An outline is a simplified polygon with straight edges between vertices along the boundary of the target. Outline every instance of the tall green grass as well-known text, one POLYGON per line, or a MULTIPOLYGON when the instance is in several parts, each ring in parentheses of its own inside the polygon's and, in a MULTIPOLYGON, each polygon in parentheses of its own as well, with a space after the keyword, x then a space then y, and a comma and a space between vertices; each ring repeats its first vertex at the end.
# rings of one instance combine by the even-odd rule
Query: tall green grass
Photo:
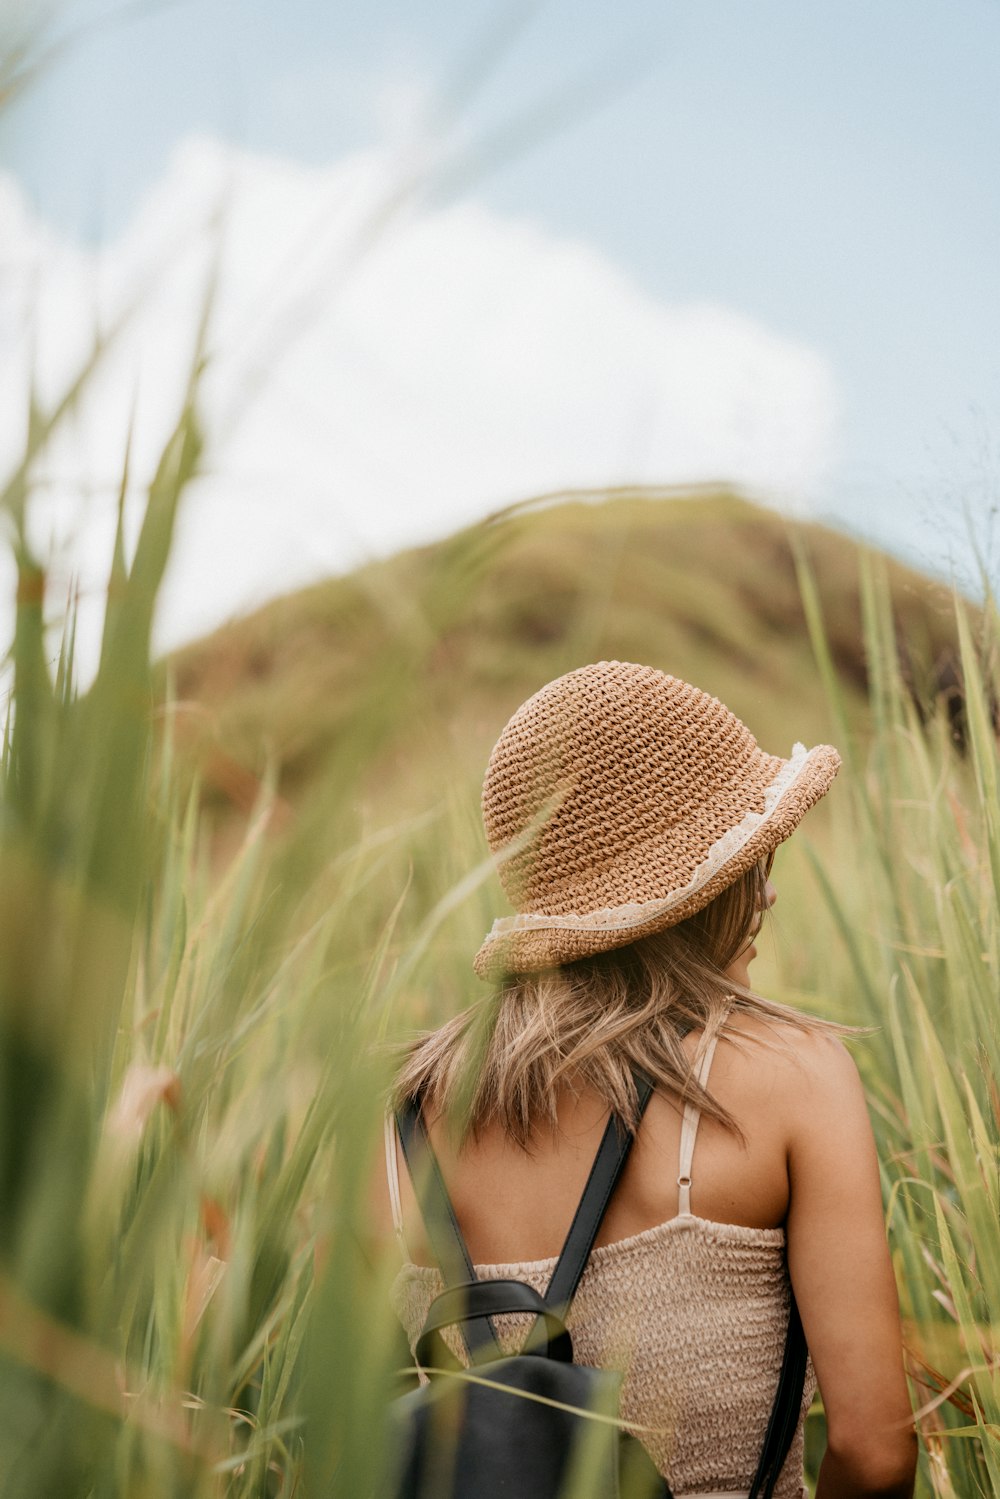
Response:
MULTIPOLYGON (((863 748, 847 739, 846 808, 851 856, 840 869, 813 858, 815 879, 838 931, 837 983, 851 995, 850 1018, 875 1030, 858 1050, 883 1163, 887 1219, 905 1322, 907 1358, 922 1441, 921 1486, 927 1494, 1000 1495, 1000 850, 997 715, 1000 710, 996 613, 989 598, 982 613, 955 599, 961 689, 950 702, 922 700, 903 679, 890 595, 870 558, 861 569, 873 721, 871 742, 863 748)), ((809 616, 819 661, 827 669, 822 623, 813 607, 809 616)), ((846 731, 835 677, 827 673, 834 719, 846 731)))
MULTIPOLYGON (((56 649, 45 627, 45 565, 28 543, 33 464, 62 408, 34 424, 24 461, 1 495, 18 569, 17 624, 0 774, 0 1453, 3 1493, 16 1499, 167 1496, 362 1495, 379 1491, 385 1406, 407 1357, 387 1304, 393 1259, 369 1238, 366 1207, 377 1159, 389 1041, 474 997, 469 961, 498 899, 477 826, 477 771, 457 746, 442 745, 434 804, 403 825, 358 815, 357 792, 374 753, 420 724, 412 653, 434 651, 450 581, 472 587, 490 562, 496 534, 474 529, 444 548, 430 599, 379 599, 386 632, 355 735, 342 739, 321 806, 290 810, 265 776, 241 839, 222 855, 207 831, 198 790, 174 762, 178 710, 151 663, 150 627, 180 501, 200 462, 196 373, 150 489, 140 539, 129 556, 120 532, 109 566, 108 606, 98 673, 84 692, 74 683, 72 619, 56 649)), ((964 695, 958 724, 902 680, 888 587, 870 562, 861 563, 871 698, 870 732, 855 737, 806 570, 803 597, 845 764, 820 852, 798 838, 781 858, 788 886, 773 991, 875 1029, 857 1049, 883 1154, 887 1219, 898 1276, 922 1447, 922 1495, 1000 1495, 1000 1019, 998 1015, 1000 836, 995 615, 957 609, 964 695)))

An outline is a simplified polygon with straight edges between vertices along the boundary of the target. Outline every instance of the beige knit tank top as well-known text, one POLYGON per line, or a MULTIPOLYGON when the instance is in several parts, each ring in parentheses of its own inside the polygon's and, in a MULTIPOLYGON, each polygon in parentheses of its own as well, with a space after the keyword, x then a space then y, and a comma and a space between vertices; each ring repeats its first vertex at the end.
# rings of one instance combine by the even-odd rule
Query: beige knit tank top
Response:
MULTIPOLYGON (((633 1426, 678 1498, 734 1499, 747 1494, 758 1461, 782 1361, 789 1305, 784 1228, 763 1229, 709 1221, 690 1214, 691 1172, 700 1114, 690 1103, 684 1109, 679 1156, 677 1216, 657 1226, 593 1250, 567 1317, 576 1362, 623 1370, 621 1416, 633 1426)), ((392 1286, 392 1303, 414 1348, 431 1303, 444 1287, 440 1272, 408 1261, 400 1214, 395 1130, 390 1117, 386 1132, 386 1164, 394 1218, 405 1261, 392 1286)), ((516 1278, 544 1293, 557 1260, 551 1259, 475 1266, 481 1279, 516 1278)), ((802 1419, 775 1491, 775 1499, 798 1499, 804 1494, 802 1419)), ((514 1353, 533 1319, 509 1316, 493 1319, 503 1352, 514 1353)), ((698 1080, 706 1084, 715 1046, 714 1038, 699 1061, 698 1080)), ((809 1364, 801 1414, 808 1408, 816 1384, 809 1364)), ((461 1358, 463 1347, 454 1339, 452 1349, 461 1358)))

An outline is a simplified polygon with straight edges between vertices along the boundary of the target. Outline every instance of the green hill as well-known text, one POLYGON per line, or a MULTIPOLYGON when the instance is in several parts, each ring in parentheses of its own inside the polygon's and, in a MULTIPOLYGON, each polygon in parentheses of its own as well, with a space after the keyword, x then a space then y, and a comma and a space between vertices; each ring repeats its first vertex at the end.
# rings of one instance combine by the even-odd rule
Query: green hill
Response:
MULTIPOLYGON (((246 810, 269 763, 288 806, 304 808, 350 779, 360 804, 374 799, 388 816, 424 805, 443 774, 478 776, 503 721, 521 700, 550 677, 590 660, 612 657, 648 662, 698 683, 727 701, 772 751, 786 754, 794 738, 814 743, 832 732, 805 627, 793 547, 805 548, 818 584, 832 653, 857 725, 864 726, 867 671, 862 641, 858 546, 823 527, 788 520, 729 493, 638 491, 518 509, 438 544, 412 550, 277 600, 178 653, 173 662, 186 746, 202 767, 207 795, 221 816, 246 810)), ((925 682, 948 659, 953 632, 950 594, 942 586, 885 559, 898 633, 909 660, 923 663, 925 682)))

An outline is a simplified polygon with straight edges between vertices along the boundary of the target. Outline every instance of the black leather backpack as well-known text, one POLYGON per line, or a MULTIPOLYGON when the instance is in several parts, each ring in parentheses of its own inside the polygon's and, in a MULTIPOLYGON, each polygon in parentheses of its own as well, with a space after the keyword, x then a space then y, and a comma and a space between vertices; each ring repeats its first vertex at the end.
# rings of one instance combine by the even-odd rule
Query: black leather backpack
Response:
MULTIPOLYGON (((406 1162, 418 1191, 429 1239, 440 1264, 446 1288, 432 1304, 415 1350, 417 1364, 430 1375, 430 1382, 393 1402, 392 1499, 660 1499, 672 1499, 670 1488, 637 1438, 623 1429, 617 1415, 622 1374, 575 1363, 565 1318, 634 1137, 609 1121, 562 1251, 543 1297, 524 1281, 477 1280, 417 1104, 411 1103, 396 1116, 406 1162), (532 1314, 536 1319, 519 1354, 503 1356, 489 1319, 511 1313, 532 1314), (450 1326, 460 1327, 469 1357, 468 1370, 451 1355, 440 1333, 450 1326)), ((782 1369, 757 1471, 748 1499, 769 1499, 796 1431, 804 1383, 806 1346, 793 1299, 782 1369)), ((640 1115, 648 1103, 653 1086, 637 1075, 640 1115)))

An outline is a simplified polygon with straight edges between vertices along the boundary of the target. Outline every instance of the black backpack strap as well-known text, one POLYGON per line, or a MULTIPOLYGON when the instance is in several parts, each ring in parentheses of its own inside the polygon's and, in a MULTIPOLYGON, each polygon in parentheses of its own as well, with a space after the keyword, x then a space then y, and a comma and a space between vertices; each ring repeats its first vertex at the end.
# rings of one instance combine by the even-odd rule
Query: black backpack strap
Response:
MULTIPOLYGON (((582 1275, 613 1192, 627 1159, 635 1136, 610 1118, 566 1239, 545 1294, 545 1302, 558 1317, 564 1318, 582 1275)), ((396 1115, 405 1160, 418 1193, 430 1243, 440 1264, 446 1287, 457 1287, 477 1280, 417 1102, 409 1100, 396 1115)), ((502 1356, 488 1315, 472 1310, 463 1328, 467 1346, 473 1362, 502 1356)), ((637 1091, 639 1118, 643 1115, 653 1092, 652 1082, 636 1071, 633 1075, 637 1091)), ((540 1318, 529 1336, 530 1342, 541 1334, 540 1318)))
MULTIPOLYGON (((461 1232, 417 1100, 408 1100, 395 1115, 407 1167, 417 1194, 431 1246, 438 1261, 446 1287, 460 1287, 476 1281, 475 1271, 461 1232)), ((472 1312, 462 1329, 471 1360, 475 1361, 502 1356, 488 1314, 472 1312)))
POLYGON ((423 1367, 449 1367, 447 1349, 442 1346, 440 1335, 442 1329, 476 1316, 490 1315, 531 1314, 544 1329, 544 1338, 537 1348, 522 1347, 520 1352, 536 1351, 550 1358, 571 1364, 573 1353, 571 1339, 562 1322, 536 1290, 525 1282, 508 1279, 480 1280, 446 1289, 432 1303, 415 1349, 416 1362, 423 1367))
POLYGON ((804 1388, 807 1356, 807 1346, 795 1299, 791 1293, 788 1326, 781 1371, 757 1469, 747 1499, 770 1499, 797 1430, 804 1388))
MULTIPOLYGON (((633 1133, 622 1128, 613 1115, 608 1123, 558 1261, 545 1293, 545 1301, 563 1319, 575 1293, 612 1195, 627 1160, 634 1138, 633 1133)), ((635 1071, 633 1075, 638 1097, 638 1113, 641 1120, 653 1092, 653 1084, 643 1075, 635 1071)))

